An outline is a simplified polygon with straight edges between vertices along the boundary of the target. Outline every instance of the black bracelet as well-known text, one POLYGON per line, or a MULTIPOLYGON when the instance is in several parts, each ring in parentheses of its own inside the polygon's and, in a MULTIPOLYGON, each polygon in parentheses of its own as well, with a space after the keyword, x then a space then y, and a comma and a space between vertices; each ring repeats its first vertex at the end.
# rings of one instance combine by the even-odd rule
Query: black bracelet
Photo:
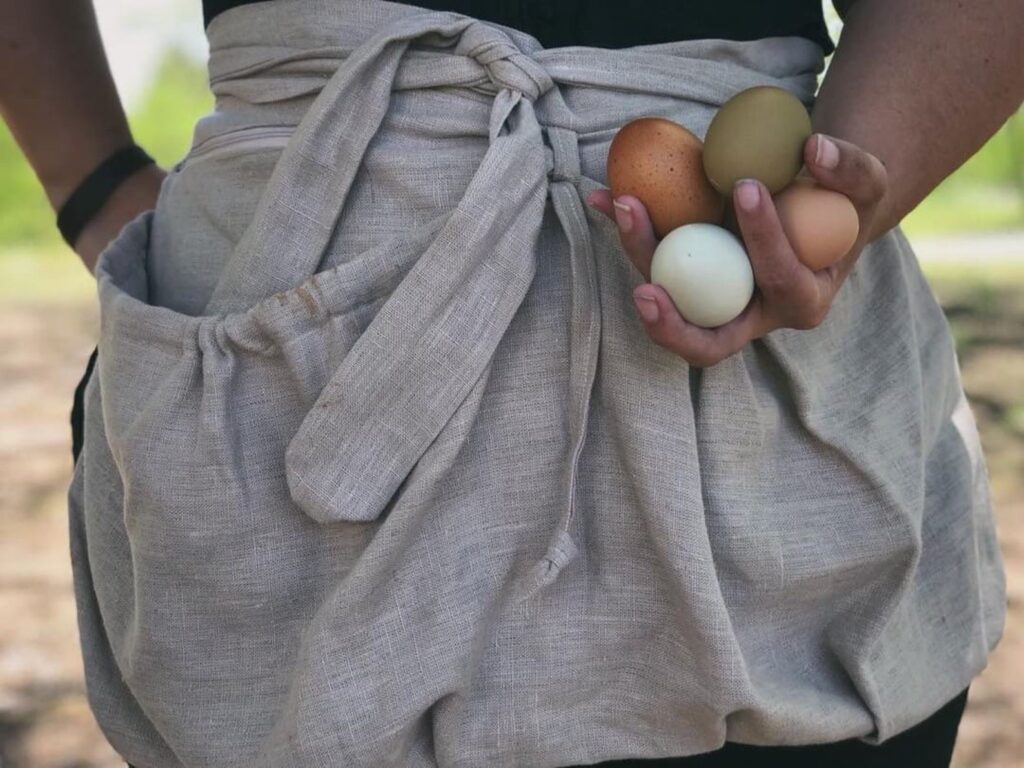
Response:
POLYGON ((123 181, 140 169, 154 161, 140 146, 132 145, 116 151, 105 160, 82 180, 59 210, 57 217, 57 226, 66 242, 73 248, 83 229, 105 204, 111 195, 123 181))

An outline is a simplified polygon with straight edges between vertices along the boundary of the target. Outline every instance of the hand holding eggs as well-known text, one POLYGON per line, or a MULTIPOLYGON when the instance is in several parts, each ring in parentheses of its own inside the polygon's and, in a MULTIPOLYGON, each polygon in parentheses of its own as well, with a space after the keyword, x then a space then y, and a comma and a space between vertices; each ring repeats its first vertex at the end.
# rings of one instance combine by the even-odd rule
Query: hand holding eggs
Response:
MULTIPOLYGON (((649 216, 650 227, 639 241, 622 234, 631 258, 644 271, 650 257, 650 281, 663 287, 681 316, 691 324, 711 329, 729 322, 742 313, 755 291, 753 271, 742 242, 733 233, 718 226, 738 180, 756 178, 773 198, 780 225, 797 259, 814 271, 822 270, 849 253, 858 239, 859 213, 845 195, 818 185, 812 178, 796 177, 803 164, 804 150, 811 133, 811 120, 801 101, 783 89, 759 85, 738 94, 723 105, 710 124, 703 143, 686 128, 662 117, 644 117, 626 124, 611 143, 608 160, 608 180, 613 201, 626 194, 638 198, 649 216)), ((762 204, 748 208, 760 217, 759 229, 772 226, 765 216, 771 214, 762 190, 762 204)))

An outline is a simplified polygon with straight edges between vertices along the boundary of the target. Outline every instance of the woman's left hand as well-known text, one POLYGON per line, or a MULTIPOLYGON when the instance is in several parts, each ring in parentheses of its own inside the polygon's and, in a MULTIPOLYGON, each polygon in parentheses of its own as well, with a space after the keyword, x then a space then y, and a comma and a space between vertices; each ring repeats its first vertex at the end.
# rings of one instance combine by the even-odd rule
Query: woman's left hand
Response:
POLYGON ((154 164, 150 164, 137 171, 123 181, 113 192, 85 227, 73 246, 88 271, 92 274, 99 256, 109 243, 119 234, 126 224, 142 213, 155 207, 167 171, 154 164))
MULTIPOLYGON (((634 289, 634 298, 649 336, 656 343, 698 367, 711 366, 739 351, 749 342, 779 328, 808 329, 817 327, 825 318, 836 295, 866 244, 882 233, 874 232, 888 187, 886 169, 879 159, 850 143, 817 135, 810 137, 804 147, 805 166, 820 185, 846 195, 857 209, 860 227, 858 238, 851 250, 834 265, 816 272, 800 263, 782 229, 769 192, 759 181, 737 182, 733 198, 738 223, 754 273, 756 288, 752 301, 738 317, 721 327, 706 329, 687 322, 679 314, 666 290, 648 282, 634 289)), ((624 196, 613 202, 610 190, 601 190, 588 195, 587 204, 616 220, 624 250, 645 279, 649 282, 651 260, 658 242, 645 207, 636 197, 624 196)))

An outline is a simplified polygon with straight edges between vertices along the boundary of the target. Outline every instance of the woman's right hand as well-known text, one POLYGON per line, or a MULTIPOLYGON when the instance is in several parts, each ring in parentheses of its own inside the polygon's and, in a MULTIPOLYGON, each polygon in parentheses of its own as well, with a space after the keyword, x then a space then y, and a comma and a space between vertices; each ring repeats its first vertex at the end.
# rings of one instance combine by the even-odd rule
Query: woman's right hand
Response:
POLYGON ((147 165, 123 181, 114 191, 94 218, 90 220, 76 241, 73 248, 82 260, 87 270, 92 274, 100 253, 119 234, 123 227, 143 212, 154 208, 166 171, 155 165, 147 165))
POLYGON ((782 227, 769 192, 760 182, 747 181, 736 184, 733 198, 737 221, 752 268, 756 287, 752 300, 737 318, 717 328, 704 328, 685 321, 663 286, 649 283, 652 260, 658 241, 643 203, 633 195, 613 200, 609 189, 592 192, 585 202, 617 222, 624 251, 648 283, 634 288, 634 300, 651 340, 697 367, 712 366, 742 349, 746 344, 779 329, 809 330, 823 322, 836 296, 865 245, 879 235, 876 224, 887 219, 884 203, 889 187, 887 171, 879 159, 851 143, 818 135, 808 139, 803 151, 806 166, 820 186, 840 192, 853 202, 860 220, 860 235, 853 247, 840 261, 815 273, 799 261, 782 227))

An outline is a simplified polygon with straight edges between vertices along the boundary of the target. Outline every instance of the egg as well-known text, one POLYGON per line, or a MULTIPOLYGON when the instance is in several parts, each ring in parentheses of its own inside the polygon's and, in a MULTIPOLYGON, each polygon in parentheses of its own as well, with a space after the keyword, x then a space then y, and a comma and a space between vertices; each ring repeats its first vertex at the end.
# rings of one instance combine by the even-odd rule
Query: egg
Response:
POLYGON ((742 91, 724 104, 714 116, 705 136, 703 159, 705 172, 712 185, 724 195, 731 195, 735 182, 746 177, 762 181, 773 195, 791 183, 803 164, 803 148, 812 131, 809 114, 799 99, 784 89, 770 86, 760 86, 742 91))
POLYGON ((680 227, 671 231, 656 247, 651 264, 651 282, 662 286, 669 295, 682 317, 692 324, 708 328, 724 325, 741 314, 753 295, 754 279, 751 265, 741 242, 730 232, 720 227, 703 222, 680 227))
POLYGON ((618 131, 610 145, 607 163, 607 177, 613 197, 628 195, 637 197, 644 205, 651 219, 656 236, 660 239, 677 227, 696 222, 717 223, 722 219, 723 199, 710 184, 703 172, 702 141, 679 123, 660 117, 644 117, 629 122, 618 131))
POLYGON ((773 199, 782 228, 799 260, 814 271, 826 268, 848 253, 856 241, 859 233, 859 217, 853 204, 845 195, 819 186, 811 178, 799 177, 786 190, 773 199))

